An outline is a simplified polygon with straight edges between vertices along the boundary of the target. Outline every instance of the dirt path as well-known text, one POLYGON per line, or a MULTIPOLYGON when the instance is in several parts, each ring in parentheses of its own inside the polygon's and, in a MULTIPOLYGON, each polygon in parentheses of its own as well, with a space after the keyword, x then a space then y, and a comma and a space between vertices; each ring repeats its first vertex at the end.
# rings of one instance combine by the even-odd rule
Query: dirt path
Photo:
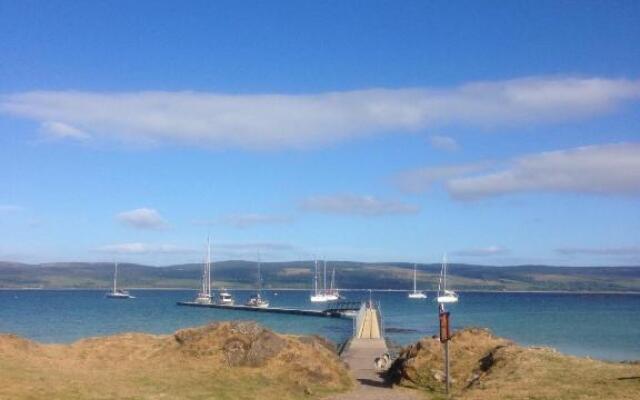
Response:
POLYGON ((375 359, 388 351, 386 344, 384 339, 353 339, 340 357, 349 365, 349 367, 352 373, 358 382, 357 386, 352 391, 327 398, 326 400, 416 400, 426 398, 418 392, 413 390, 401 388, 393 388, 386 384, 380 373, 383 372, 376 369, 375 363, 375 359))

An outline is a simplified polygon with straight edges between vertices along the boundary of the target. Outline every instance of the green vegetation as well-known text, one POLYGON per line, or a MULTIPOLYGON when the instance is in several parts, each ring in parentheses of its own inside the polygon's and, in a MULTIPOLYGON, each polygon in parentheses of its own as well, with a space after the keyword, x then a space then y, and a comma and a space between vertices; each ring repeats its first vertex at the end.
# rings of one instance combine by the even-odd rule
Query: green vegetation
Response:
MULTIPOLYGON (((449 271, 452 286, 460 290, 501 290, 586 291, 640 292, 640 267, 578 267, 522 266, 504 267, 452 264, 449 271)), ((113 266, 107 263, 65 263, 32 265, 16 263, 0 262, 0 288, 105 288, 111 284, 113 266)), ((331 261, 328 266, 336 269, 337 285, 342 288, 408 289, 411 285, 413 263, 370 263, 331 261)), ((150 288, 198 288, 201 265, 191 264, 157 267, 132 264, 121 264, 119 284, 123 287, 150 288)), ((311 288, 313 262, 308 261, 263 263, 262 276, 266 288, 311 288)), ((251 288, 255 281, 255 263, 246 261, 225 261, 214 264, 215 287, 251 288)), ((439 264, 419 264, 418 269, 419 286, 428 290, 436 290, 440 268, 439 264)))

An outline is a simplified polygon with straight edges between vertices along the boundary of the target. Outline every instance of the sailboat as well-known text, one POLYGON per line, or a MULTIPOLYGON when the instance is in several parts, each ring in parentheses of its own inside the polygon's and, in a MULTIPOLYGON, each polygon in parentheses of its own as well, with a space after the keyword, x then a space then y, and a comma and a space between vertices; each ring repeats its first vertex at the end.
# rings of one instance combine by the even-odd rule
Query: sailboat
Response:
POLYGON ((442 267, 441 269, 440 280, 438 289, 437 302, 441 304, 446 303, 454 303, 458 302, 458 295, 452 290, 447 290, 447 258, 445 253, 443 260, 442 267))
POLYGON ((211 239, 207 238, 207 254, 205 262, 203 264, 202 276, 201 281, 201 288, 199 293, 194 301, 199 304, 212 304, 211 287, 211 251, 210 240, 211 239))
POLYGON ((258 253, 257 270, 257 283, 256 294, 249 299, 246 304, 247 306, 251 307, 264 308, 268 308, 270 304, 267 299, 262 298, 261 293, 261 267, 260 256, 258 253))
POLYGON ((119 289, 117 287, 118 264, 115 261, 114 266, 113 287, 111 292, 106 293, 106 297, 112 299, 132 299, 136 297, 130 295, 128 291, 119 289))
POLYGON ((333 288, 333 280, 335 277, 335 269, 334 271, 331 285, 331 289, 327 290, 327 268, 326 261, 324 261, 323 272, 323 287, 321 290, 318 285, 318 273, 319 273, 317 260, 316 259, 315 264, 314 285, 314 293, 310 297, 311 302, 324 302, 335 301, 339 299, 339 294, 337 290, 333 288))
POLYGON ((416 264, 414 264, 413 277, 413 292, 412 292, 408 294, 408 298, 413 299, 423 299, 427 298, 427 296, 424 292, 420 291, 417 291, 416 283, 417 277, 417 268, 416 264))

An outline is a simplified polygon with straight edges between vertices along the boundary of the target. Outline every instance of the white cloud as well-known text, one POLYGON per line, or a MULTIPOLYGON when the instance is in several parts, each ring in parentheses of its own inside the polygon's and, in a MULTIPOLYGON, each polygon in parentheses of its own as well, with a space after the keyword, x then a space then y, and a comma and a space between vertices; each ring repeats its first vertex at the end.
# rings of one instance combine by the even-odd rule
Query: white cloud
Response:
POLYGON ((506 254, 510 251, 503 247, 494 245, 492 246, 477 248, 460 250, 453 252, 454 255, 468 257, 480 257, 500 255, 506 254))
MULTIPOLYGON (((274 242, 219 243, 214 239, 212 239, 212 256, 215 261, 230 259, 257 259, 258 250, 264 259, 287 259, 287 257, 298 256, 305 253, 298 247, 288 243, 274 242)), ((159 255, 171 256, 172 255, 189 255, 198 257, 204 256, 206 249, 204 246, 196 248, 167 244, 153 244, 147 243, 134 242, 130 243, 111 244, 98 247, 95 251, 106 254, 138 256, 159 255)))
POLYGON ((155 209, 145 208, 136 209, 119 213, 116 217, 120 222, 135 228, 142 229, 161 229, 166 227, 167 223, 155 209))
POLYGON ((236 95, 200 92, 163 92, 159 91, 112 93, 65 91, 38 91, 10 94, 0 97, 0 112, 37 121, 59 134, 75 137, 82 135, 128 143, 157 144, 173 143, 211 147, 236 147, 254 149, 305 148, 383 132, 410 132, 433 126, 451 125, 492 126, 509 124, 550 122, 589 117, 611 111, 625 101, 640 98, 640 80, 584 78, 531 77, 520 79, 491 82, 478 82, 445 89, 415 88, 393 89, 373 89, 300 95, 273 94, 253 95, 236 95))
POLYGON ((555 249, 556 252, 563 255, 584 255, 607 256, 617 256, 640 255, 640 246, 628 246, 624 247, 566 247, 555 249))
POLYGON ((524 156, 511 161, 506 169, 478 176, 455 178, 448 181, 446 185, 451 195, 460 199, 474 199, 516 192, 570 192, 615 195, 640 195, 640 143, 620 143, 580 147, 567 150, 554 151, 524 156))
POLYGON ((241 229, 253 227, 259 225, 286 224, 293 221, 292 217, 284 215, 263 214, 253 213, 247 213, 243 214, 232 214, 226 215, 214 220, 201 220, 193 222, 198 225, 212 225, 223 224, 232 226, 241 229))
POLYGON ((288 243, 280 242, 256 242, 234 243, 213 243, 213 251, 214 255, 218 260, 223 259, 243 259, 256 260, 259 251, 262 259, 289 259, 292 257, 299 257, 308 253, 297 246, 288 243))
POLYGON ((99 252, 114 254, 144 255, 153 254, 185 254, 198 252, 196 250, 189 248, 172 245, 162 244, 151 244, 135 242, 133 243, 126 243, 105 245, 95 249, 99 252))
POLYGON ((344 214, 368 216, 376 216, 392 214, 414 214, 420 211, 418 206, 397 201, 382 200, 372 196, 348 194, 336 194, 338 195, 318 196, 313 196, 306 199, 302 202, 301 206, 303 210, 323 213, 336 214, 344 214))
POLYGON ((84 140, 89 138, 88 134, 72 126, 65 123, 53 121, 46 121, 41 124, 42 129, 48 134, 55 137, 60 138, 69 138, 73 139, 84 140))
POLYGON ((485 162, 475 163, 419 168, 403 172, 394 177, 393 182, 403 191, 416 193, 424 191, 430 188, 435 183, 455 177, 466 175, 483 170, 489 167, 491 163, 485 162))
POLYGON ((9 204, 0 204, 0 213, 12 213, 17 212, 23 210, 23 207, 15 205, 9 204))
POLYGON ((458 143, 453 138, 446 136, 436 135, 432 135, 428 137, 430 145, 435 148, 440 150, 451 151, 455 151, 459 149, 458 143))

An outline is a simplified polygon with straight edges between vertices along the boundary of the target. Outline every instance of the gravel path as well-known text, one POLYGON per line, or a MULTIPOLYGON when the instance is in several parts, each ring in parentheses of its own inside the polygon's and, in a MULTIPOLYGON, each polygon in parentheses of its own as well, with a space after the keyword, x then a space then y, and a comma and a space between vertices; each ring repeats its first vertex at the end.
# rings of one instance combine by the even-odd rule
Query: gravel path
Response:
POLYGON ((375 359, 388 351, 384 339, 353 339, 340 357, 349 365, 349 367, 352 373, 358 382, 357 386, 350 392, 332 396, 325 400, 416 400, 425 398, 420 392, 404 388, 392 387, 386 384, 375 366, 375 359))

